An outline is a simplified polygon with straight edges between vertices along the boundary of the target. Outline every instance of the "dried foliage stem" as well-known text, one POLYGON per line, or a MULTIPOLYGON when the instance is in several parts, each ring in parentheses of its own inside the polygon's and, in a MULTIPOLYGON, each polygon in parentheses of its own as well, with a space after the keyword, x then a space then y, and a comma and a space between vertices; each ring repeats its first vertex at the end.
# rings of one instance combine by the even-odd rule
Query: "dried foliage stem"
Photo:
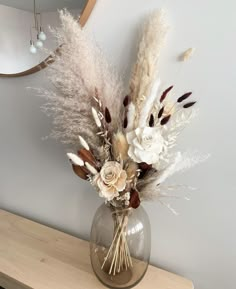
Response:
POLYGON ((104 259, 104 261, 101 267, 102 270, 108 261, 109 261, 109 274, 113 274, 114 275, 118 273, 123 269, 127 270, 128 268, 133 266, 132 260, 127 242, 126 235, 126 231, 128 222, 129 214, 129 210, 124 213, 125 214, 120 216, 119 214, 115 213, 115 233, 113 239, 113 240, 107 253, 104 259))

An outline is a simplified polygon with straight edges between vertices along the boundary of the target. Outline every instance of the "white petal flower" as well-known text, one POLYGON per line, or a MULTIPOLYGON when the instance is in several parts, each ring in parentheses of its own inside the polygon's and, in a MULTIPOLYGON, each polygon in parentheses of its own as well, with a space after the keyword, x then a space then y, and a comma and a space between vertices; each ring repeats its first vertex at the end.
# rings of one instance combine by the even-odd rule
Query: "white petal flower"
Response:
POLYGON ((155 127, 146 127, 142 128, 137 128, 133 131, 127 133, 126 135, 129 146, 128 154, 132 160, 133 160, 138 163, 143 162, 147 163, 148 164, 154 164, 158 162, 160 157, 160 155, 164 148, 164 140, 161 134, 159 129, 155 127))
POLYGON ((95 176, 94 181, 97 185, 100 191, 100 196, 105 198, 109 201, 113 199, 115 197, 119 196, 119 192, 123 191, 125 189, 126 185, 127 176, 126 172, 122 168, 121 164, 115 161, 107 161, 103 166, 100 172, 100 173, 95 176))

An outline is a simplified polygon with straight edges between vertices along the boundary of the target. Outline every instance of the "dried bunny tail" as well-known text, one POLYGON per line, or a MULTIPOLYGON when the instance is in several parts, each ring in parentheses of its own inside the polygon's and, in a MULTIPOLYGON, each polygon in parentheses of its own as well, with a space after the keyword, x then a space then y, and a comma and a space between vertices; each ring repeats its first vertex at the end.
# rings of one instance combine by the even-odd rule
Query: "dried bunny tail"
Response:
POLYGON ((134 129, 134 125, 135 113, 135 107, 133 103, 131 102, 128 107, 127 118, 127 124, 126 131, 128 132, 134 129))
POLYGON ((82 166, 84 165, 84 162, 80 157, 73 153, 67 153, 67 156, 71 162, 75 165, 82 166))
POLYGON ((82 135, 88 144, 90 148, 98 154, 101 139, 97 134, 98 128, 93 118, 91 107, 95 105, 94 97, 97 96, 104 107, 108 107, 113 121, 110 127, 115 128, 120 125, 120 110, 122 102, 123 88, 123 84, 114 69, 109 66, 104 56, 98 47, 92 39, 86 29, 82 29, 76 20, 66 11, 60 11, 61 26, 53 31, 59 43, 64 43, 60 48, 60 53, 54 55, 54 62, 48 67, 48 76, 55 88, 52 92, 46 90, 44 96, 48 99, 48 103, 44 106, 44 110, 54 118, 54 130, 51 135, 75 146, 81 145, 77 135, 82 135))
MULTIPOLYGON (((158 74, 158 62, 161 50, 165 42, 166 37, 167 33, 168 27, 166 23, 166 19, 164 10, 160 10, 153 13, 148 20, 145 25, 143 31, 143 35, 139 47, 136 64, 134 66, 130 82, 130 95, 131 99, 134 103, 136 108, 136 115, 139 115, 145 97, 149 96, 153 85, 153 79, 156 79, 158 74)), ((138 121, 136 118, 136 122, 138 121)))
POLYGON ((125 136, 122 132, 118 132, 114 134, 112 140, 112 149, 113 155, 116 160, 118 160, 122 161, 127 159, 128 157, 128 150, 129 144, 128 146, 127 140, 125 136))
POLYGON ((83 137, 79 135, 79 139, 80 143, 84 149, 85 148, 87 150, 89 150, 89 145, 88 144, 83 137))

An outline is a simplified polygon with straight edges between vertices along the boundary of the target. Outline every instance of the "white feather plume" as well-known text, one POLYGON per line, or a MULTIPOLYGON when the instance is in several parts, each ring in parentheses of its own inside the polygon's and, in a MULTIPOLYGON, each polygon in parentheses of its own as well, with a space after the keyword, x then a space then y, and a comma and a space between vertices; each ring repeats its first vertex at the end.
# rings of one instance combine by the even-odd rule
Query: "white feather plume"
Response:
POLYGON ((150 95, 146 96, 146 98, 142 106, 142 108, 140 112, 138 127, 143 127, 147 126, 147 119, 150 114, 151 111, 158 95, 158 93, 160 85, 160 79, 158 78, 153 82, 152 87, 150 93, 150 95))

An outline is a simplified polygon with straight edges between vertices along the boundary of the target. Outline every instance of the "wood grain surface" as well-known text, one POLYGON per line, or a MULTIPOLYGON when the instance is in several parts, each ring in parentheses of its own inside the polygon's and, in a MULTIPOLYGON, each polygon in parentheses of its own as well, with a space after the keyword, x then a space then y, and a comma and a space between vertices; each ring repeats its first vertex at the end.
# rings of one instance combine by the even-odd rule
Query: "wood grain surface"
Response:
MULTIPOLYGON (((97 279, 92 271, 89 255, 89 243, 85 241, 64 233, 0 209, 0 286, 9 289, 84 289, 105 288, 97 279)), ((151 288, 160 289, 193 289, 192 282, 182 277, 155 267, 150 265, 144 279, 135 288, 139 289, 143 288, 147 289, 151 288)))

